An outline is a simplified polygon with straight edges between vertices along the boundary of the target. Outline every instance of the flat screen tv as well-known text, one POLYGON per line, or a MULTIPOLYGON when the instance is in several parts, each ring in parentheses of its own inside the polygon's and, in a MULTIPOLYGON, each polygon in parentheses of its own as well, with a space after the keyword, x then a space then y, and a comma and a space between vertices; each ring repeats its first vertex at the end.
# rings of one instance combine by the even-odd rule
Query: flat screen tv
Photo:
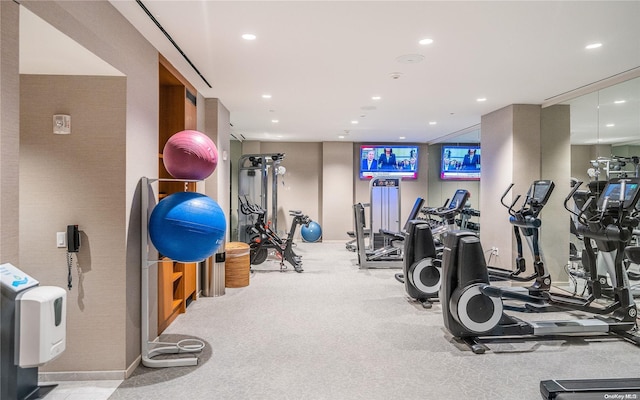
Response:
POLYGON ((479 180, 481 172, 481 150, 479 145, 455 146, 442 145, 442 154, 440 168, 440 176, 442 180, 479 180))
POLYGON ((376 176, 385 176, 398 177, 402 179, 417 179, 418 173, 418 145, 361 145, 360 149, 359 170, 361 179, 369 179, 376 176))

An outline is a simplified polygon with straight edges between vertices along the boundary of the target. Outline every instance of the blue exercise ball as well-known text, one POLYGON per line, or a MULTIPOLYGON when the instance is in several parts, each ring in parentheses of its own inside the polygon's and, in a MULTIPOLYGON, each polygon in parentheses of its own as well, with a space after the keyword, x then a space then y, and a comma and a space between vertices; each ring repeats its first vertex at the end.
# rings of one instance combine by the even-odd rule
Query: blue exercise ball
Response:
POLYGON ((219 205, 212 199, 202 194, 193 192, 178 192, 168 196, 159 202, 153 210, 149 220, 149 234, 152 242, 160 254, 174 260, 184 262, 194 262, 204 260, 213 254, 223 242, 226 231, 226 222, 224 214, 219 205))
POLYGON ((312 221, 307 225, 303 225, 301 229, 301 234, 303 239, 307 242, 316 242, 321 238, 322 234, 322 230, 320 225, 316 221, 312 221))

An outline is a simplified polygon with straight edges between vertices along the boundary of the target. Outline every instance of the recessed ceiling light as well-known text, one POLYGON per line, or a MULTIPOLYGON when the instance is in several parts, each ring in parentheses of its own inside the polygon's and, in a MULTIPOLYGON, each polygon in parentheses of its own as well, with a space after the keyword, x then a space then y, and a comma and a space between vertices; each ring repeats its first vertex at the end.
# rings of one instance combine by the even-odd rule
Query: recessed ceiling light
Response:
POLYGON ((274 119, 270 121, 273 123, 277 123, 280 121, 276 119, 274 119))
POLYGON ((435 121, 431 121, 430 120, 429 125, 435 125, 438 123, 435 121))
POLYGON ((606 124, 606 127, 613 127, 616 125, 613 123, 608 123, 610 124, 606 124))
POLYGON ((401 136, 400 135, 399 140, 404 140, 407 138, 405 136, 401 136))
POLYGON ((268 94, 264 94, 263 93, 262 98, 267 99, 271 99, 272 97, 272 95, 268 94))
POLYGON ((246 33, 242 35, 242 37, 244 40, 251 41, 256 39, 256 35, 250 33, 246 33))
POLYGON ((618 100, 614 101, 614 104, 621 104, 626 103, 626 100, 618 100))
POLYGON ((351 123, 352 124, 357 124, 360 122, 356 120, 352 120, 351 123))
POLYGON ((589 50, 598 48, 602 46, 602 43, 592 43, 585 46, 586 47, 584 48, 589 50))
POLYGON ((419 42, 420 45, 426 45, 431 44, 433 43, 433 39, 427 38, 423 38, 425 39, 421 39, 419 42))
POLYGON ((374 100, 381 100, 381 96, 372 96, 371 99, 374 100))
POLYGON ((476 98, 477 102, 483 102, 487 100, 486 98, 477 98, 477 100, 476 98))
POLYGON ((343 135, 339 135, 338 137, 339 139, 343 139, 346 137, 343 135))

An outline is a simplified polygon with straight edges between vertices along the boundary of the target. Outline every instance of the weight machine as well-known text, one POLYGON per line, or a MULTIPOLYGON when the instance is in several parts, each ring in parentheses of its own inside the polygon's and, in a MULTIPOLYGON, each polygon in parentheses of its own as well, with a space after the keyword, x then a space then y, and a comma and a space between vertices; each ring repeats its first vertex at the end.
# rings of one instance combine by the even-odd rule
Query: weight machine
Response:
MULTIPOLYGON (((285 153, 271 153, 267 154, 250 154, 244 155, 239 159, 238 184, 238 196, 246 196, 249 201, 258 205, 265 210, 264 220, 270 222, 270 228, 277 233, 277 212, 278 208, 277 199, 277 193, 278 175, 281 175, 284 168, 280 164, 285 157, 285 153), (270 191, 271 202, 269 209, 269 193, 270 191), (271 189, 269 192, 269 181, 271 184, 271 189)), ((244 214, 238 211, 238 240, 242 242, 249 243, 252 238, 251 228, 255 225, 257 218, 256 214, 244 214)))

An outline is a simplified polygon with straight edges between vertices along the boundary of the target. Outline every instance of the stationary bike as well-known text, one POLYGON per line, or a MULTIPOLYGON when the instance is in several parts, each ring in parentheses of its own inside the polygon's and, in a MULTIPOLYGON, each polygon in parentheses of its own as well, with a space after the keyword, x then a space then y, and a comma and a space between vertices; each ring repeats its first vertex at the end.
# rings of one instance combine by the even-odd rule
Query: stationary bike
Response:
POLYGON ((603 306, 594 303, 594 296, 585 299, 567 295, 563 296, 543 291, 536 296, 511 291, 506 288, 495 287, 490 284, 482 246, 478 237, 472 233, 460 231, 449 233, 445 239, 445 248, 443 254, 443 281, 440 293, 445 327, 453 336, 462 340, 478 355, 489 349, 481 342, 481 338, 507 336, 534 336, 614 334, 636 345, 640 345, 640 337, 635 335, 637 310, 631 294, 625 268, 622 263, 622 253, 630 241, 633 229, 640 223, 639 219, 632 216, 634 207, 640 198, 640 178, 610 180, 598 201, 599 213, 590 218, 580 233, 589 238, 615 243, 617 250, 615 273, 612 277, 613 300, 610 304, 603 306), (536 310, 535 305, 553 307, 557 310, 570 311, 580 311, 593 314, 593 318, 571 320, 527 322, 504 312, 503 299, 524 301, 523 311, 536 310))
POLYGON ((283 271, 287 268, 284 264, 285 260, 293 266, 296 272, 303 272, 301 257, 294 252, 292 247, 296 229, 300 225, 308 226, 311 220, 308 216, 297 210, 290 210, 289 215, 293 217, 289 233, 285 239, 280 238, 268 225, 265 221, 265 210, 260 207, 256 204, 251 204, 246 196, 239 196, 240 211, 246 215, 257 215, 256 221, 250 229, 255 235, 251 238, 250 247, 250 264, 255 265, 263 263, 268 257, 269 249, 273 249, 278 253, 280 261, 280 270, 283 271))

